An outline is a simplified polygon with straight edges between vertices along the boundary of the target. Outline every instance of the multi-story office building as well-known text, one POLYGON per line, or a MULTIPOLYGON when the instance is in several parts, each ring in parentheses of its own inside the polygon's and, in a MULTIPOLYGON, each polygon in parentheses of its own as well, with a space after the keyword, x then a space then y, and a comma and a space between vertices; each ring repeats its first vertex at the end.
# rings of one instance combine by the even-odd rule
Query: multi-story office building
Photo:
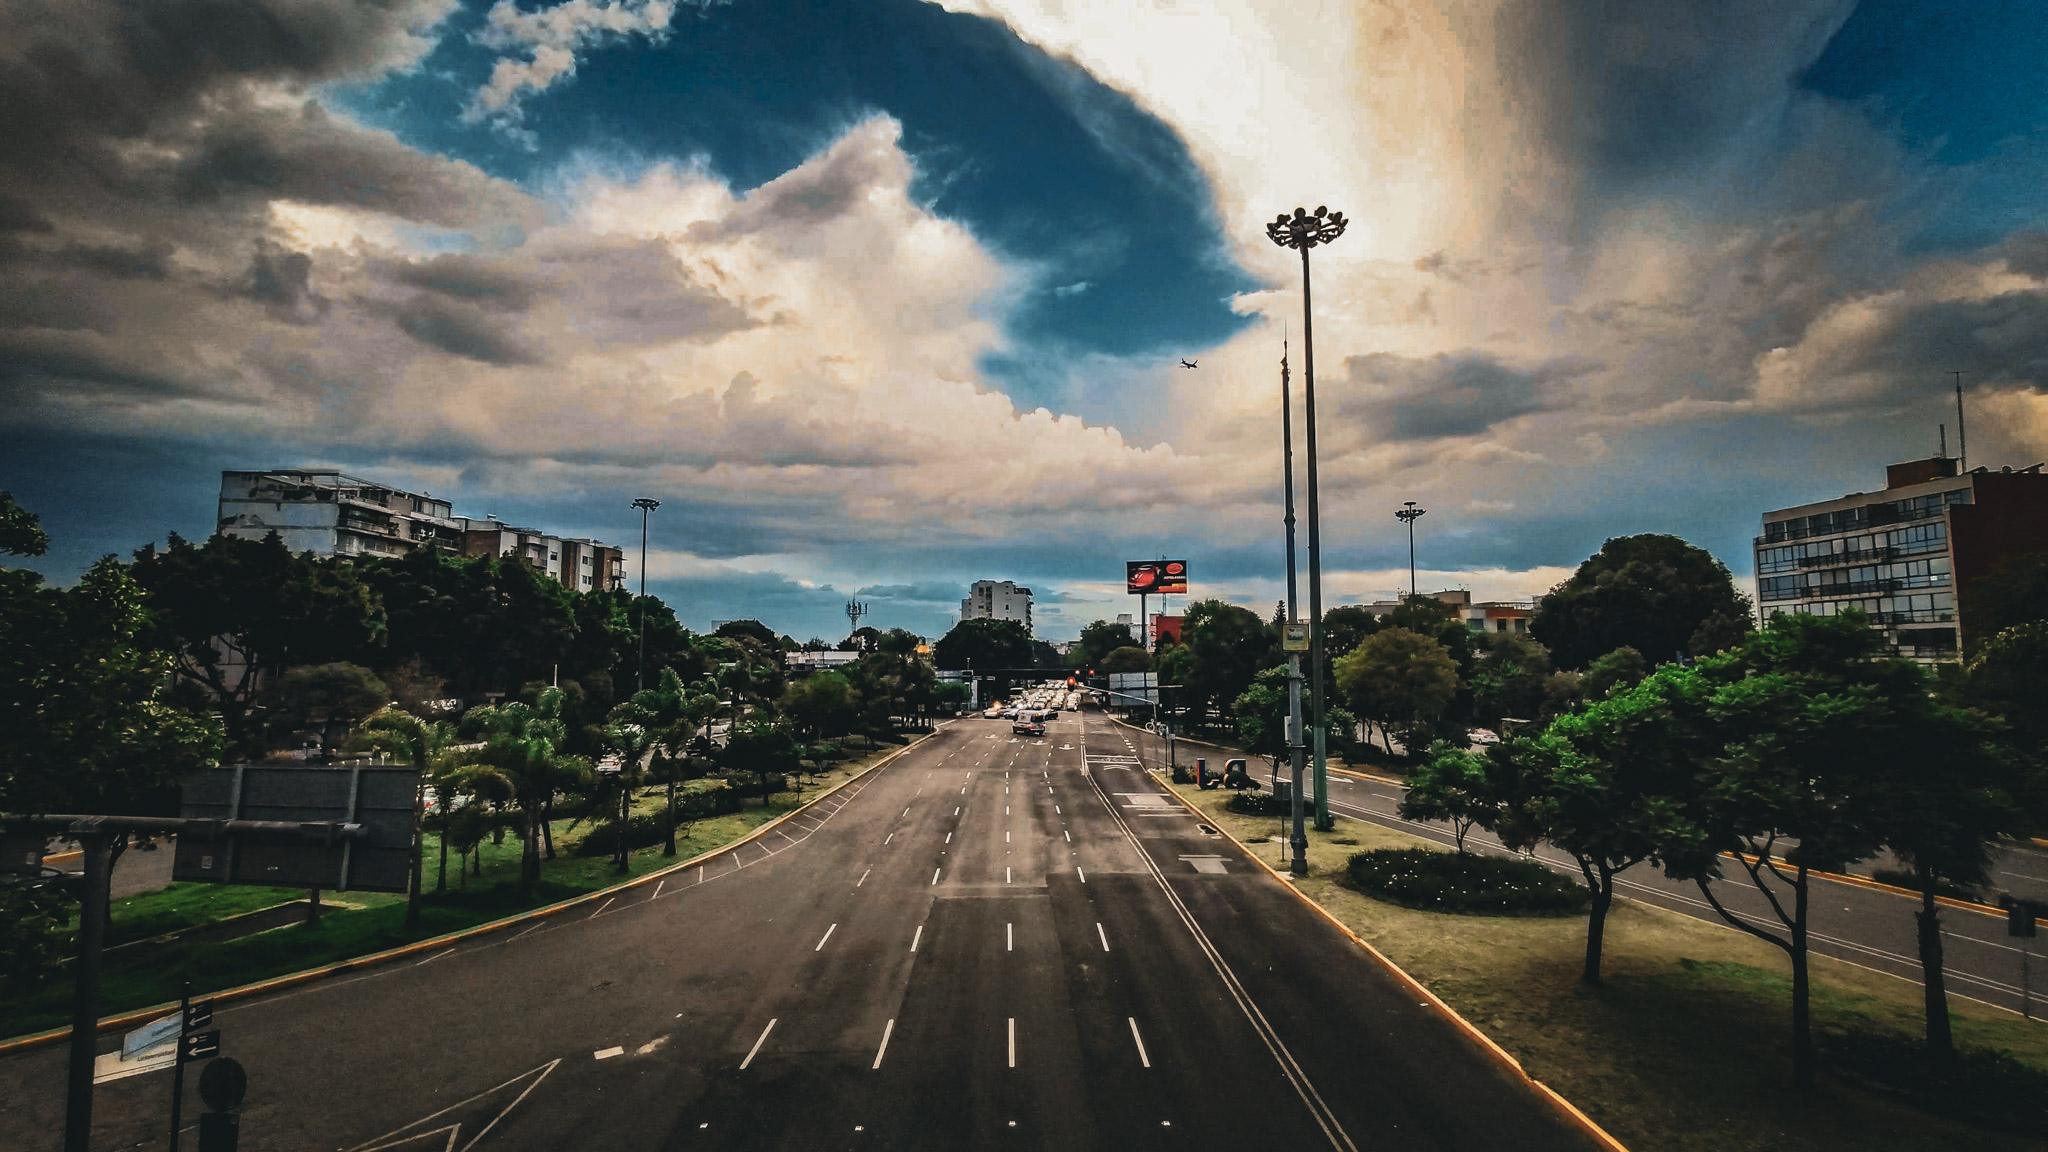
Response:
POLYGON ((1032 590, 1007 580, 998 582, 983 580, 971 584, 969 596, 961 601, 961 620, 982 619, 1014 620, 1023 624, 1029 633, 1032 628, 1032 590))
POLYGON ((273 469, 256 471, 222 471, 216 531, 220 534, 260 540, 275 531, 289 551, 331 555, 397 556, 422 546, 460 551, 462 534, 449 502, 365 480, 333 470, 273 469))
POLYGON ((1764 617, 1791 612, 1831 615, 1853 608, 1863 610, 1900 655, 1932 661, 1959 659, 1965 639, 1974 639, 1969 614, 1970 588, 2014 555, 2048 549, 2048 481, 2039 464, 2022 471, 1977 469, 1961 474, 1954 458, 1940 456, 1889 466, 1885 489, 1764 513, 1755 548, 1758 608, 1764 617))
POLYGON ((450 502, 326 469, 223 470, 217 517, 217 533, 259 540, 275 531, 289 551, 327 556, 400 556, 423 546, 466 555, 516 556, 578 592, 624 587, 623 551, 593 540, 557 537, 532 529, 511 527, 492 518, 481 520, 455 516, 450 502))

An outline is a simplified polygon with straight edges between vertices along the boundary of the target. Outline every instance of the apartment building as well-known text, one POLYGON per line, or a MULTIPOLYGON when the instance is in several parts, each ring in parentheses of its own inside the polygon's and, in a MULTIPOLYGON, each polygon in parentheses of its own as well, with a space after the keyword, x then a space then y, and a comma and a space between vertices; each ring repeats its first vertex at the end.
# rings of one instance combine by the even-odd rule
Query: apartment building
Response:
POLYGON ((422 547, 464 555, 517 556, 575 591, 592 591, 624 587, 624 561, 621 549, 590 539, 557 537, 534 529, 509 526, 493 518, 478 519, 455 516, 451 502, 327 469, 285 469, 222 471, 216 530, 219 534, 259 540, 275 531, 289 551, 327 556, 400 556, 422 547))
POLYGON ((1009 581, 996 581, 983 580, 972 583, 968 596, 961 601, 960 620, 983 619, 1014 620, 1023 624, 1029 633, 1032 628, 1032 590, 1009 581))
POLYGON ((1925 661, 1959 660, 1966 639, 1974 639, 1969 614, 1971 588, 2012 556, 2048 548, 2048 480, 2038 464, 2024 470, 1979 468, 1960 473, 1955 458, 1938 456, 1888 466, 1885 488, 1764 513, 1755 551, 1757 604, 1764 617, 1790 612, 1830 615, 1854 608, 1864 611, 1898 654, 1925 661))
MULTIPOLYGON (((1449 589, 1421 595, 1448 605, 1473 633, 1504 634, 1527 634, 1535 608, 1534 601, 1493 601, 1475 602, 1468 589, 1449 589)), ((1402 599, 1376 601, 1363 606, 1375 616, 1386 616, 1402 605, 1402 599)))

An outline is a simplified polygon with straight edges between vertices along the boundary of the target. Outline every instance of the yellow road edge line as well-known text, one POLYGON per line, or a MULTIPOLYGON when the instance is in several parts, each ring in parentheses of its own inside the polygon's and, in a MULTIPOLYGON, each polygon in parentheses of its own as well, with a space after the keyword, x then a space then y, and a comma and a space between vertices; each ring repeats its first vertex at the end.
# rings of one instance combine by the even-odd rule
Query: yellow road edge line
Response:
MULTIPOLYGON (((505 930, 653 882, 747 845, 855 782, 875 772, 938 733, 936 727, 854 775, 738 839, 645 875, 494 921, 405 945, 206 994, 209 1000, 232 1002, 398 959, 505 930)), ((0 1040, 0 1056, 41 1047, 70 1038, 71 1028, 66 1027, 0 1040)), ((175 1008, 173 1001, 102 1018, 96 1026, 96 1034, 145 1022, 175 1008)))
POLYGON ((1245 856, 1279 882, 1281 886, 1335 927, 1409 988, 1437 1009, 1470 1039, 1533 1090, 1538 1097, 1609 1152, 1630 1152, 1626 1146, 1560 1093, 1529 1073, 1520 1061, 1419 981, 1251 850, 1229 830, 1168 785, 1168 793, 1189 812, 1221 833, 1245 856))

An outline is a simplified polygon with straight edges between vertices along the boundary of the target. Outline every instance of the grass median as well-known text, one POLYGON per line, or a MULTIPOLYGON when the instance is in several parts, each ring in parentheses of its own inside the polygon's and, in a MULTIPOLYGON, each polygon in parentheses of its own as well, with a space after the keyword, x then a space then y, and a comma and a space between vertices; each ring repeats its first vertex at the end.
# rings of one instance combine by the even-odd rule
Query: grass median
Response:
MULTIPOLYGON (((793 790, 772 795, 766 805, 750 799, 740 811, 696 820, 678 828, 677 855, 667 857, 659 844, 629 852, 629 874, 620 877, 608 852, 580 857, 574 850, 597 827, 592 821, 564 818, 551 822, 556 857, 543 861, 540 881, 530 893, 519 892, 520 845, 515 832, 481 846, 481 874, 460 877, 455 857, 450 857, 446 892, 435 892, 439 844, 431 832, 426 836, 423 898, 419 925, 409 932, 404 925, 405 899, 402 894, 322 892, 323 910, 317 924, 293 922, 229 940, 188 941, 164 935, 214 925, 230 917, 305 899, 305 889, 186 883, 113 902, 109 940, 129 944, 106 952, 102 972, 102 1016, 176 1000, 186 980, 197 995, 341 961, 485 923, 616 884, 728 844, 851 778, 901 746, 884 744, 857 757, 793 780, 793 790)), ((64 1026, 70 1015, 71 985, 68 962, 39 986, 0 998, 0 1038, 64 1026)), ((635 812, 660 812, 665 801, 657 788, 638 798, 635 812)))
MULTIPOLYGON (((1788 967, 1781 952, 1730 929, 1629 900, 1617 900, 1606 929, 1604 985, 1590 989, 1577 983, 1583 956, 1585 918, 1461 915, 1409 909, 1368 897, 1339 882, 1351 853, 1372 848, 1446 848, 1375 824, 1339 818, 1332 833, 1310 832, 1310 873, 1297 887, 1432 990, 1632 1149, 1679 1152, 1950 1152, 1956 1148, 2048 1148, 2048 1133, 2000 1133, 1928 1112, 1852 1076, 1830 1051, 1909 1050, 1922 1034, 1921 991, 1911 982, 1813 955, 1813 1022, 1824 1065, 1820 1086, 1803 1094, 1791 1085, 1788 967)), ((2048 1074, 2048 1025, 1951 997, 1958 1047, 1977 1053, 1999 1052, 2038 1074, 2048 1074)), ((1227 811, 1228 792, 1176 786, 1178 792, 1274 866, 1284 868, 1278 820, 1227 811)))

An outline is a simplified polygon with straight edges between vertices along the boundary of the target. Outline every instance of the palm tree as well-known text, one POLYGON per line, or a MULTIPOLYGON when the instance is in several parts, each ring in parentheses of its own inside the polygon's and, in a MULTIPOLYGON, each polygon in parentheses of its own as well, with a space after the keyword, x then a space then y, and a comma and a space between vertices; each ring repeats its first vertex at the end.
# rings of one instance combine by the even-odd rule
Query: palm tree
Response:
POLYGON ((560 752, 566 740, 566 727, 561 717, 564 693, 553 687, 543 689, 533 705, 515 702, 478 707, 465 716, 462 727, 483 736, 484 745, 477 760, 507 782, 521 821, 522 851, 520 882, 522 894, 529 894, 539 878, 541 822, 556 792, 588 771, 587 761, 560 752))
POLYGON ((636 723, 614 721, 607 724, 602 731, 602 744, 607 751, 618 758, 619 766, 615 773, 602 773, 599 782, 600 792, 617 792, 614 859, 616 872, 623 875, 630 869, 626 841, 634 791, 645 779, 648 760, 656 743, 656 733, 636 723))
MULTIPOLYGON (((369 747, 387 752, 407 762, 418 772, 410 832, 407 903, 404 924, 407 931, 417 929, 423 870, 423 820, 427 785, 437 758, 443 756, 456 739, 455 729, 446 723, 423 720, 391 704, 363 720, 358 730, 361 742, 369 747)), ((445 884, 445 841, 444 837, 443 880, 445 884)))
POLYGON ((705 684, 685 685, 672 668, 665 668, 656 687, 641 691, 615 708, 609 718, 612 723, 630 723, 646 730, 654 742, 648 768, 666 787, 666 830, 664 856, 676 855, 676 801, 678 784, 689 776, 687 750, 696 729, 720 708, 719 696, 705 684))

